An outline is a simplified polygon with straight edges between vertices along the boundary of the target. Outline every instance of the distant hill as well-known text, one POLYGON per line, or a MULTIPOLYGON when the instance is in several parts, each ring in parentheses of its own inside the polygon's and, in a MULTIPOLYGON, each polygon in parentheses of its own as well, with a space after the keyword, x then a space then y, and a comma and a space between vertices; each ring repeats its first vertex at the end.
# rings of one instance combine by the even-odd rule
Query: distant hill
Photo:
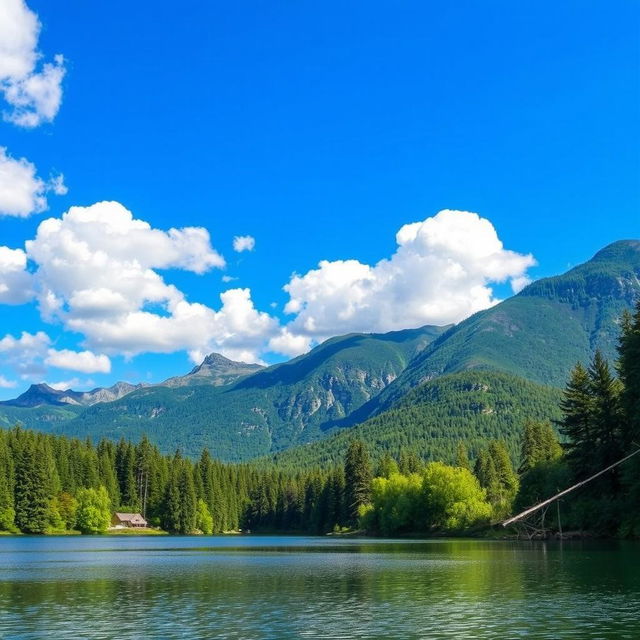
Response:
POLYGON ((64 390, 57 390, 44 383, 31 385, 27 391, 14 399, 0 402, 0 406, 31 408, 46 406, 61 406, 68 405, 89 406, 101 402, 112 402, 146 385, 140 384, 135 385, 125 382, 119 382, 107 388, 98 388, 85 392, 74 391, 70 389, 64 390))

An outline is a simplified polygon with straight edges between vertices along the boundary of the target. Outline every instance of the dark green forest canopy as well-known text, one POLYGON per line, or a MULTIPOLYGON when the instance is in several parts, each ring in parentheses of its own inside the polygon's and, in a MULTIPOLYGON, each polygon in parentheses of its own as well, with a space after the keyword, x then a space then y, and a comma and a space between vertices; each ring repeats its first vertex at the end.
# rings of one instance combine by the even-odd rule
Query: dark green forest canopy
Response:
POLYGON ((508 374, 483 371, 470 371, 442 377, 419 386, 408 394, 393 408, 363 423, 318 442, 286 451, 273 458, 277 465, 295 468, 336 464, 342 458, 351 438, 359 438, 369 444, 376 459, 387 452, 397 457, 402 450, 412 450, 425 460, 438 460, 453 464, 456 458, 457 442, 464 441, 473 456, 491 439, 504 439, 514 460, 518 453, 519 439, 526 420, 554 420, 560 416, 558 405, 561 397, 560 389, 539 385, 508 374))

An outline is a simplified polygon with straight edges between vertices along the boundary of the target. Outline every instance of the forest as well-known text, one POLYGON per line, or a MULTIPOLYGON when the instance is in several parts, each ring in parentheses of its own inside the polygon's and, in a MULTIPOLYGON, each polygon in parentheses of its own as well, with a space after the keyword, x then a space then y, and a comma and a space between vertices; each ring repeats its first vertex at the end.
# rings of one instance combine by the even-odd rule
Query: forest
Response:
MULTIPOLYGON (((171 456, 162 455, 145 435, 139 442, 102 440, 98 443, 15 428, 0 431, 0 531, 31 534, 78 532, 87 534, 106 532, 113 511, 141 512, 152 526, 172 534, 205 534, 229 532, 294 532, 316 534, 355 531, 384 536, 481 532, 515 512, 599 471, 639 447, 640 437, 640 305, 622 318, 617 361, 613 366, 598 351, 588 366, 577 364, 562 394, 556 424, 534 419, 524 420, 517 456, 501 439, 489 440, 470 459, 466 441, 458 440, 451 460, 425 462, 418 452, 409 449, 372 456, 367 443, 352 437, 342 462, 328 468, 280 467, 265 461, 241 464, 223 463, 212 458, 206 448, 195 461, 177 452, 171 456)), ((585 487, 562 503, 564 527, 605 535, 640 536, 640 455, 585 487)), ((551 515, 546 525, 552 528, 557 524, 551 515)))

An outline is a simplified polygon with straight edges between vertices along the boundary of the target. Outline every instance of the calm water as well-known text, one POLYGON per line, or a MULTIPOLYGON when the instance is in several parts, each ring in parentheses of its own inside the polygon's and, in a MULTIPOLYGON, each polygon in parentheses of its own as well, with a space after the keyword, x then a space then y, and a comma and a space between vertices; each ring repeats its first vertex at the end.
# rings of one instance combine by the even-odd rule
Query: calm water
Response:
POLYGON ((640 546, 632 543, 521 543, 478 541, 390 541, 288 537, 178 538, 0 537, 0 638, 227 638, 234 639, 343 638, 466 638, 640 639, 640 546))

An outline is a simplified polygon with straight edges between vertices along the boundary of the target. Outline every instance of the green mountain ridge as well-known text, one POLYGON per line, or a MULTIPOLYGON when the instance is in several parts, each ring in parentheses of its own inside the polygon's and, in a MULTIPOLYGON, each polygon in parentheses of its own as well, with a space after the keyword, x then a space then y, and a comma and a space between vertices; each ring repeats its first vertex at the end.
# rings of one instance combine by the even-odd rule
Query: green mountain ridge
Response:
POLYGON ((179 448, 187 455, 195 454, 206 445, 213 456, 227 460, 242 460, 266 454, 323 437, 326 431, 377 394, 400 374, 412 359, 447 328, 427 327, 383 334, 354 334, 330 339, 303 356, 259 371, 226 386, 200 385, 145 387, 114 402, 96 404, 70 419, 33 423, 24 421, 27 426, 72 436, 119 439, 122 435, 136 440, 145 433, 166 452, 179 448))
POLYGON ((631 308, 640 294, 640 240, 627 240, 614 243, 600 251, 589 261, 562 275, 541 279, 529 285, 516 295, 490 308, 474 314, 441 336, 413 361, 396 381, 350 417, 349 424, 361 422, 388 409, 411 389, 422 383, 444 375, 475 369, 501 371, 545 385, 562 387, 574 363, 590 361, 596 349, 600 349, 608 359, 615 360, 619 320, 624 310, 631 308))
MULTIPOLYGON (((438 418, 433 439, 444 452, 446 442, 463 436, 471 442, 489 435, 511 437, 515 423, 516 408, 503 419, 503 409, 480 419, 468 410, 452 420, 445 406, 472 396, 450 385, 476 380, 473 384, 488 385, 489 397, 508 385, 499 375, 506 375, 521 408, 533 412, 530 417, 549 416, 572 365, 589 360, 597 347, 610 359, 615 358, 620 315, 640 296, 640 240, 625 240, 607 246, 587 262, 562 275, 535 281, 516 295, 451 327, 425 327, 382 334, 351 334, 330 339, 298 358, 266 368, 232 362, 214 353, 187 375, 171 379, 164 384, 137 389, 118 399, 85 407, 42 406, 34 409, 0 405, 0 424, 9 426, 18 420, 28 427, 77 437, 138 439, 145 433, 166 453, 178 448, 186 455, 195 455, 205 445, 215 457, 232 462, 267 456, 333 436, 341 443, 350 427, 385 446, 394 446, 408 437, 423 447, 429 439, 420 434, 421 425, 438 418), (539 411, 526 395, 545 399, 539 411), (441 401, 433 389, 440 389, 449 400, 441 401), (489 382, 467 376, 483 375, 489 382)), ((335 447, 326 440, 311 447, 335 447)))
POLYGON ((340 462, 351 440, 357 437, 368 443, 375 458, 387 451, 397 458, 403 449, 415 451, 426 460, 442 460, 454 464, 457 443, 462 440, 474 455, 489 439, 504 439, 515 458, 523 425, 527 419, 540 420, 554 420, 560 417, 558 406, 561 396, 560 389, 541 385, 506 373, 475 370, 446 375, 416 387, 390 409, 360 424, 320 441, 293 448, 276 455, 273 459, 279 466, 295 468, 331 466, 340 462))

